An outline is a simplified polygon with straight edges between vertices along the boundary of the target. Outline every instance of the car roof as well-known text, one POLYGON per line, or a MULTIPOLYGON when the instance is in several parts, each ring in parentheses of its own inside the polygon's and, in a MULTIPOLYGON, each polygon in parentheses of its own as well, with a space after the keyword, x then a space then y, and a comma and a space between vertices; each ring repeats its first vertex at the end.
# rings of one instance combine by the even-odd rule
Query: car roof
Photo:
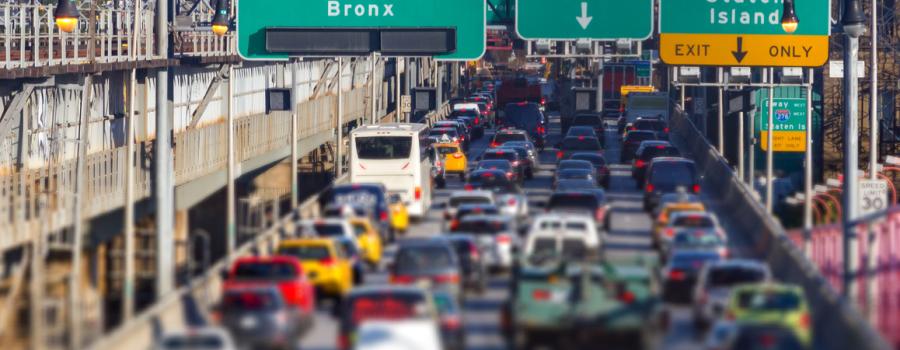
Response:
POLYGON ((566 221, 570 220, 589 221, 593 222, 594 218, 586 214, 580 213, 569 213, 549 212, 537 215, 533 220, 534 223, 541 220, 550 221, 550 220, 557 221, 566 221))
POLYGON ((496 208, 498 207, 494 204, 484 203, 467 203, 459 206, 459 210, 466 209, 488 208, 496 208))
POLYGON ((470 177, 478 177, 474 175, 476 175, 481 176, 485 174, 490 174, 494 175, 498 177, 504 177, 505 179, 505 172, 501 170, 491 169, 481 169, 471 172, 470 177))
POLYGON ((402 239, 397 241, 397 246, 398 250, 402 248, 434 247, 434 246, 453 248, 449 246, 449 242, 444 241, 440 241, 434 240, 430 238, 421 238, 417 237, 415 238, 408 238, 402 239))
POLYGON ((739 259, 730 259, 717 261, 712 263, 708 264, 710 268, 754 268, 764 270, 769 270, 768 265, 760 261, 749 259, 739 259))
POLYGON ((526 131, 517 129, 509 128, 511 129, 503 129, 496 132, 495 135, 506 134, 519 134, 526 135, 526 131))
POLYGON ((592 166, 592 163, 586 160, 576 159, 564 159, 566 160, 561 160, 558 165, 558 167, 563 165, 566 164, 579 164, 583 165, 586 164, 592 166))
POLYGON ((576 190, 561 190, 555 191, 550 195, 551 197, 556 196, 579 196, 579 195, 596 197, 596 193, 592 190, 586 189, 580 189, 576 190))
POLYGON ((566 160, 579 160, 577 159, 572 159, 572 157, 579 156, 583 156, 593 158, 599 158, 605 160, 605 156, 601 153, 595 152, 578 152, 572 153, 569 159, 566 160))
POLYGON ((659 140, 645 140, 641 142, 640 146, 643 147, 649 147, 661 145, 672 147, 674 147, 669 141, 659 140))
POLYGON ((589 169, 581 168, 567 168, 565 169, 561 169, 557 171, 557 174, 590 174, 594 171, 593 168, 589 169))
POLYGON ((657 157, 652 160, 651 164, 664 163, 677 163, 675 162, 684 163, 694 164, 696 163, 692 160, 686 158, 680 157, 657 157))
POLYGON ((711 213, 707 212, 694 210, 689 210, 691 211, 679 211, 674 213, 673 212, 671 217, 672 219, 683 216, 700 216, 715 219, 715 215, 711 213))

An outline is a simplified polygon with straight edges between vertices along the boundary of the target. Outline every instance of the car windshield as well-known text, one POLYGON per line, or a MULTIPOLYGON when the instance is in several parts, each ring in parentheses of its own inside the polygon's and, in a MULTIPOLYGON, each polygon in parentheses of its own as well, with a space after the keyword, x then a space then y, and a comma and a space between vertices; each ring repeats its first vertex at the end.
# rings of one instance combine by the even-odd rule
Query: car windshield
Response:
POLYGON ((251 310, 256 311, 275 310, 279 308, 280 304, 277 292, 269 292, 264 290, 262 291, 248 291, 226 292, 223 299, 222 304, 225 310, 251 310))
POLYGON ((577 190, 596 189, 596 184, 593 180, 583 179, 564 179, 558 182, 556 189, 562 191, 577 190))
POLYGON ((660 190, 667 191, 675 191, 677 187, 682 186, 687 190, 696 182, 695 169, 692 163, 682 162, 656 162, 651 166, 650 183, 660 190))
POLYGON ((583 154, 574 154, 568 159, 573 160, 583 160, 591 162, 595 166, 602 166, 606 164, 605 158, 603 156, 596 154, 587 154, 581 153, 583 154))
POLYGON ((547 206, 550 210, 557 209, 573 209, 596 210, 600 204, 596 196, 589 194, 564 194, 562 195, 552 195, 549 200, 547 206))
POLYGON ((662 131, 665 127, 665 123, 660 121, 650 120, 638 120, 632 125, 638 130, 651 130, 662 131))
POLYGON ((738 284, 762 282, 765 278, 765 274, 762 270, 757 268, 737 267, 718 267, 710 269, 707 279, 707 285, 712 288, 721 287, 730 287, 738 284))
POLYGON ((425 303, 426 299, 424 295, 419 293, 411 293, 388 292, 381 294, 372 294, 353 297, 348 308, 349 312, 349 320, 353 325, 357 325, 366 320, 378 319, 383 320, 396 320, 413 318, 418 316, 417 306, 425 303))
POLYGON ((454 119, 460 117, 474 117, 478 115, 478 113, 474 110, 457 110, 452 112, 450 116, 447 117, 450 119, 454 119))
POLYGON ((491 204, 491 199, 487 197, 481 196, 472 196, 470 197, 464 196, 460 197, 451 197, 449 200, 449 207, 458 207, 464 204, 491 204))
POLYGON ((559 171, 570 169, 577 169, 592 170, 594 166, 590 162, 581 160, 566 160, 560 162, 557 169, 559 171))
POLYGON ((582 259, 587 256, 587 247, 584 241, 580 239, 564 239, 562 242, 562 257, 573 259, 582 259))
POLYGON ((511 163, 507 160, 497 160, 493 159, 491 160, 484 160, 479 162, 477 166, 477 170, 501 170, 506 171, 512 169, 511 163))
POLYGON ((542 115, 537 104, 526 103, 524 104, 509 104, 505 107, 504 114, 504 122, 509 125, 514 126, 520 129, 531 130, 538 126, 542 119, 542 115))
POLYGON ((715 226, 714 222, 710 217, 699 215, 680 215, 673 220, 671 224, 673 226, 689 228, 714 228, 715 226))
POLYGON ((374 136, 370 137, 356 137, 355 142, 357 157, 360 159, 381 160, 398 159, 405 159, 409 158, 412 146, 412 137, 406 136, 374 136))
POLYGON ((445 269, 454 267, 454 262, 452 258, 451 251, 442 246, 417 246, 415 247, 407 247, 401 248, 396 257, 396 272, 401 274, 406 273, 421 273, 433 270, 445 269))
POLYGON ((287 262, 240 262, 233 271, 233 277, 240 280, 262 280, 287 279, 296 277, 299 273, 294 265, 287 262))
POLYGON ((596 136, 596 133, 594 129, 590 127, 571 127, 568 131, 566 136, 570 136, 574 137, 581 136, 596 136))
POLYGON ((457 137, 457 130, 455 129, 443 128, 439 129, 434 129, 430 130, 429 135, 430 136, 436 136, 440 137, 444 135, 447 135, 447 137, 452 138, 457 137))
POLYGON ((314 232, 320 236, 330 237, 333 236, 341 236, 345 234, 343 225, 336 223, 317 223, 313 225, 314 232))
POLYGON ((591 171, 587 169, 567 169, 557 172, 557 179, 567 179, 565 180, 574 179, 591 179, 592 177, 591 171))
POLYGON ((491 173, 486 173, 476 174, 470 177, 469 181, 469 185, 476 189, 491 191, 497 193, 519 193, 519 188, 504 175, 491 173))
POLYGON ((302 246, 282 246, 279 250, 279 254, 296 257, 302 261, 315 261, 327 259, 331 257, 331 253, 328 247, 324 245, 306 245, 302 246))
POLYGON ((681 156, 681 155, 677 148, 669 146, 664 146, 661 145, 649 147, 642 152, 640 157, 642 160, 647 161, 657 157, 677 157, 681 156))
POLYGON ((453 154, 458 152, 460 150, 456 147, 444 146, 440 146, 436 147, 436 149, 439 154, 444 155, 453 154))
POLYGON ((509 222, 506 222, 498 220, 475 218, 467 220, 463 220, 457 225, 456 231, 477 234, 487 234, 492 235, 504 231, 509 230, 509 222))
POLYGON ((539 255, 555 255, 557 247, 556 246, 556 239, 552 238, 538 238, 533 241, 532 248, 532 255, 538 256, 539 255))
POLYGON ((457 219, 461 219, 470 214, 474 214, 493 215, 498 214, 498 209, 493 206, 480 206, 476 207, 461 207, 458 211, 456 217, 457 219))
POLYGON ((507 142, 514 141, 527 141, 527 137, 525 134, 517 133, 497 133, 494 137, 493 142, 497 144, 503 144, 507 142))
POLYGON ((513 152, 518 154, 520 159, 522 159, 526 158, 528 153, 527 149, 526 149, 522 147, 508 147, 504 145, 500 147, 505 151, 513 152))
POLYGON ((676 253, 672 258, 671 265, 678 267, 688 267, 696 269, 700 269, 706 262, 721 260, 718 253, 692 253, 682 254, 676 253))
POLYGON ((505 142, 500 146, 505 147, 518 148, 533 149, 533 144, 532 146, 530 142, 524 141, 508 141, 510 142, 505 142))
POLYGON ((601 146, 597 138, 591 137, 568 137, 564 139, 559 149, 566 150, 586 150, 597 151, 601 149, 601 146))
POLYGON ((787 311, 799 309, 801 301, 799 296, 795 293, 788 291, 775 291, 753 290, 741 290, 737 296, 737 302, 740 308, 763 311, 787 311))
POLYGON ((376 187, 356 186, 343 186, 341 187, 335 187, 330 194, 330 203, 341 205, 346 204, 357 206, 373 207, 384 202, 384 193, 381 189, 376 187))

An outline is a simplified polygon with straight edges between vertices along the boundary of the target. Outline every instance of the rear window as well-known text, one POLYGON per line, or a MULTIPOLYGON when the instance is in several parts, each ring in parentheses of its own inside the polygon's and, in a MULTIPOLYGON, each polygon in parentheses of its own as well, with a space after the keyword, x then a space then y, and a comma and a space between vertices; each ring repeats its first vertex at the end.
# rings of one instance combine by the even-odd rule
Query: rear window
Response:
POLYGON ((478 163, 478 169, 495 170, 493 169, 504 170, 508 170, 512 168, 512 166, 510 162, 506 160, 485 160, 487 161, 482 161, 478 163))
POLYGON ((571 128, 570 128, 566 135, 567 136, 595 136, 596 134, 595 130, 593 128, 589 127, 573 127, 571 128))
POLYGON ((587 230, 587 225, 583 222, 569 221, 564 224, 559 221, 543 221, 539 226, 542 230, 551 229, 561 229, 564 225, 566 230, 576 230, 583 231, 587 230))
POLYGON ((590 171, 585 169, 567 169, 559 172, 558 171, 557 178, 561 180, 576 179, 590 179, 591 175, 590 171))
POLYGON ((660 121, 645 120, 635 121, 634 126, 639 130, 652 130, 661 131, 665 128, 665 124, 660 121))
POLYGON ((626 142, 632 143, 641 141, 652 140, 656 139, 655 133, 651 132, 639 132, 641 131, 636 132, 632 131, 626 135, 626 142))
POLYGON ((706 262, 715 261, 720 260, 720 256, 716 253, 710 253, 708 254, 675 254, 672 259, 672 265, 680 267, 689 267, 697 269, 701 268, 706 262))
POLYGON ((674 244, 681 246, 715 246, 723 243, 722 239, 717 234, 700 231, 701 232, 678 232, 673 239, 674 244))
POLYGON ((519 190, 516 184, 507 179, 505 175, 497 176, 490 173, 484 173, 470 178, 469 184, 474 188, 482 190, 491 191, 497 193, 518 193, 519 190))
POLYGON ((500 159, 505 160, 514 161, 518 159, 518 155, 515 151, 509 150, 511 151, 495 152, 487 152, 483 154, 482 159, 489 160, 496 159, 500 159))
POLYGON ((709 271, 707 278, 707 285, 710 287, 728 287, 744 283, 754 283, 763 281, 765 277, 764 272, 758 269, 746 268, 726 267, 728 268, 714 268, 709 271))
POLYGON ((555 254, 556 250, 556 240, 553 238, 538 238, 533 241, 532 250, 532 254, 537 255, 551 255, 555 254))
POLYGON ((711 218, 704 216, 696 215, 692 215, 686 216, 682 215, 675 218, 672 223, 673 226, 692 228, 714 228, 714 223, 711 218))
POLYGON ((456 147, 452 147, 443 146, 439 147, 436 147, 437 152, 442 155, 444 155, 453 154, 458 152, 458 148, 456 147))
POLYGON ((313 229, 315 230, 315 233, 321 236, 331 237, 332 236, 340 236, 344 235, 344 226, 340 224, 332 224, 318 223, 313 225, 313 229))
POLYGON ((385 197, 384 193, 380 188, 368 186, 347 186, 335 187, 330 194, 330 202, 337 204, 350 204, 356 206, 361 206, 372 207, 383 202, 385 197))
POLYGON ((426 302, 425 298, 422 294, 404 293, 386 293, 383 295, 369 295, 353 298, 348 308, 350 312, 350 322, 355 325, 367 320, 377 319, 384 320, 397 320, 417 317, 419 313, 416 307, 426 302))
POLYGON ((501 231, 509 230, 509 222, 485 219, 475 219, 473 220, 464 220, 458 224, 456 231, 477 234, 495 234, 501 231))
POLYGON ((547 205, 549 209, 575 209, 596 210, 600 203, 595 196, 588 194, 567 194, 563 195, 552 195, 547 205))
POLYGON ((564 239, 562 243, 562 256, 566 258, 581 259, 587 256, 587 248, 583 240, 577 239, 564 239))
POLYGON ((241 262, 236 267, 233 274, 233 278, 244 280, 260 280, 283 279, 293 278, 298 275, 298 271, 294 265, 287 262, 241 262))
POLYGON ((454 197, 449 199, 449 206, 453 207, 457 207, 464 204, 491 204, 490 199, 486 197, 454 197))
POLYGON ((527 141, 527 136, 523 134, 515 133, 499 133, 494 136, 493 142, 501 144, 512 141, 527 141))
POLYGON ((562 143, 560 148, 564 150, 577 150, 596 151, 601 149, 601 146, 597 138, 589 137, 578 137, 576 138, 565 138, 562 143))
POLYGON ((439 137, 443 135, 447 135, 448 137, 452 138, 457 136, 457 130, 455 129, 451 129, 447 128, 449 129, 433 129, 429 132, 429 136, 437 136, 439 137))
POLYGON ((535 104, 526 104, 522 105, 514 104, 506 105, 504 112, 504 119, 505 123, 519 128, 529 130, 537 126, 541 122, 542 116, 538 106, 535 104))
POLYGON ((576 154, 569 158, 575 160, 585 160, 591 162, 595 166, 602 166, 606 164, 605 158, 602 157, 602 156, 590 154, 576 154))
MULTIPOLYGON (((689 186, 695 183, 696 175, 695 169, 692 163, 682 162, 661 162, 652 164, 650 176, 650 182, 661 190, 672 191, 678 186, 689 186)), ((690 190, 688 187, 686 190, 690 190)))
POLYGON ((394 159, 409 159, 412 146, 412 137, 406 136, 376 136, 374 137, 356 137, 355 142, 357 157, 361 159, 383 160, 394 159))
POLYGON ((205 349, 216 350, 224 348, 225 344, 220 337, 213 335, 188 335, 190 336, 167 337, 163 342, 163 349, 178 350, 182 349, 187 350, 198 350, 205 349))
POLYGON ((229 292, 224 295, 223 306, 226 310, 252 310, 256 311, 271 310, 277 309, 280 305, 276 294, 263 291, 244 291, 240 292, 229 292))
POLYGON ((397 253, 396 262, 397 273, 415 273, 423 271, 451 268, 455 266, 451 253, 451 251, 441 246, 420 246, 416 247, 403 248, 397 253))
POLYGON ((740 308, 756 310, 775 311, 787 311, 794 310, 800 307, 801 300, 799 296, 793 292, 783 291, 746 291, 740 291, 737 297, 737 301, 740 308))
POLYGON ((302 261, 319 260, 330 258, 331 254, 330 250, 325 245, 307 245, 305 246, 284 246, 279 249, 279 253, 283 255, 287 255, 295 257, 302 261))
POLYGON ((461 219, 468 215, 473 214, 495 215, 498 214, 498 209, 495 207, 480 207, 476 208, 470 208, 460 209, 457 213, 457 219, 461 219))
POLYGON ((589 162, 585 161, 561 161, 558 167, 558 170, 571 169, 577 169, 592 170, 594 165, 589 162))

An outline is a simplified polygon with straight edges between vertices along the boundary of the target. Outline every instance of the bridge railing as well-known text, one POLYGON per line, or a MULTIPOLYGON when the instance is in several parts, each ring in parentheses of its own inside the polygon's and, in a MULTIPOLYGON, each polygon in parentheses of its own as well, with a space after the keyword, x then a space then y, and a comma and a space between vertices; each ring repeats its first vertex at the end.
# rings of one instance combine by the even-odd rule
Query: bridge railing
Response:
POLYGON ((673 139, 682 149, 691 155, 703 175, 702 185, 721 208, 723 213, 741 213, 728 217, 742 235, 730 235, 729 239, 746 247, 746 253, 769 264, 778 280, 799 285, 804 289, 811 311, 816 341, 812 346, 817 349, 889 349, 887 343, 850 303, 842 300, 825 278, 794 244, 779 223, 772 218, 755 198, 751 189, 741 182, 725 159, 711 146, 704 136, 677 107, 671 122, 673 139))

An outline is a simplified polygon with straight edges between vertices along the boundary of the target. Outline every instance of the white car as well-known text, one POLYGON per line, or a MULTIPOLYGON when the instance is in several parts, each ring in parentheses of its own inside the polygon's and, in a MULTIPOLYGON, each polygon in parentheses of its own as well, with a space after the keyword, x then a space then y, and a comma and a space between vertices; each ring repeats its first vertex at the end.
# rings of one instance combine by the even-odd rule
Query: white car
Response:
POLYGON ((560 257, 564 259, 583 259, 600 253, 599 247, 590 245, 590 241, 582 232, 563 230, 536 230, 529 233, 526 239, 526 243, 523 252, 523 256, 548 255, 560 257))
POLYGON ((704 329, 713 321, 723 316, 730 300, 732 288, 738 285, 748 283, 759 283, 771 281, 772 277, 771 271, 765 263, 747 259, 733 259, 707 263, 700 271, 693 294, 693 317, 695 328, 704 329))
POLYGON ((481 111, 477 103, 458 103, 453 106, 453 110, 455 111, 460 110, 472 110, 477 111, 479 115, 481 115, 481 111))
POLYGON ((415 320, 378 320, 366 321, 360 325, 353 350, 442 350, 442 345, 438 325, 435 320, 423 319, 415 320))
POLYGON ((296 224, 295 233, 295 237, 342 237, 354 240, 356 239, 353 227, 347 219, 341 218, 324 218, 326 219, 302 220, 296 224))
POLYGON ((157 350, 234 350, 236 347, 229 333, 223 328, 209 326, 211 327, 197 327, 182 331, 177 331, 165 333, 153 349, 157 350))
POLYGON ((512 267, 514 258, 514 247, 520 246, 520 240, 517 229, 516 219, 507 215, 490 215, 475 214, 466 216, 458 222, 456 232, 470 234, 475 237, 483 258, 488 267, 494 269, 507 269, 512 267))
POLYGON ((592 249, 600 249, 601 245, 602 232, 598 227, 593 217, 582 214, 554 213, 547 213, 536 216, 532 221, 529 231, 529 235, 532 233, 543 233, 564 232, 566 237, 573 237, 577 236, 584 240, 586 246, 592 249))
POLYGON ((449 220, 455 217, 459 206, 465 204, 495 204, 494 194, 491 191, 475 190, 469 191, 456 191, 451 194, 444 208, 444 219, 449 220))
POLYGON ((527 217, 529 212, 529 205, 527 195, 523 192, 510 192, 506 193, 495 193, 496 204, 501 214, 508 215, 518 219, 523 219, 527 217))

